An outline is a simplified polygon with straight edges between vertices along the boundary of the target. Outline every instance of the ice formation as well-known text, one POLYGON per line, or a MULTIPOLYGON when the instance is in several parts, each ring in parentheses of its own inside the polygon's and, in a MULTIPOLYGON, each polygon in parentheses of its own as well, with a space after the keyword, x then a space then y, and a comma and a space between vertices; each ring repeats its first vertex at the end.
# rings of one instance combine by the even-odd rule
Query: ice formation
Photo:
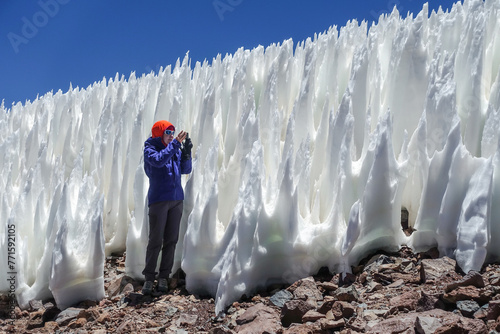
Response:
MULTIPOLYGON (((8 228, 15 226, 15 266, 18 303, 25 308, 30 300, 54 297, 61 309, 83 299, 103 298, 103 264, 106 255, 126 250, 126 274, 141 279, 148 230, 146 196, 147 182, 142 163, 142 147, 155 120, 166 119, 189 132, 195 145, 193 173, 183 179, 186 196, 175 267, 185 270, 187 289, 192 293, 215 296, 217 313, 238 298, 275 282, 289 282, 313 274, 325 266, 336 272, 345 271, 376 249, 395 250, 405 243, 418 251, 437 246, 441 255, 453 256, 464 271, 479 270, 483 263, 500 257, 500 198, 500 19, 499 1, 466 0, 455 4, 451 10, 428 13, 427 4, 417 16, 402 17, 396 9, 371 26, 353 21, 341 28, 334 27, 294 46, 291 39, 280 44, 246 50, 191 66, 188 55, 174 66, 140 77, 105 79, 85 89, 72 88, 66 93, 49 93, 35 101, 2 108, 0 115, 0 193, 1 268, 7 268, 8 228), (416 230, 410 237, 404 234, 399 221, 402 207, 409 211, 409 224, 416 230)), ((0 276, 0 291, 8 291, 7 271, 2 269, 0 276)))

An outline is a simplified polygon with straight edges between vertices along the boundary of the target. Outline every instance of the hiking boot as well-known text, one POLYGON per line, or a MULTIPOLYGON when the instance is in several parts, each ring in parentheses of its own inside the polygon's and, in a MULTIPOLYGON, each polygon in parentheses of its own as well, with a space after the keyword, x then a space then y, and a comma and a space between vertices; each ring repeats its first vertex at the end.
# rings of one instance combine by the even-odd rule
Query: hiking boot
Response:
POLYGON ((151 281, 145 281, 145 282, 142 289, 142 294, 145 295, 151 295, 153 288, 153 282, 151 281))
POLYGON ((165 278, 159 278, 158 281, 157 290, 161 292, 167 292, 168 290, 168 286, 167 279, 165 278))

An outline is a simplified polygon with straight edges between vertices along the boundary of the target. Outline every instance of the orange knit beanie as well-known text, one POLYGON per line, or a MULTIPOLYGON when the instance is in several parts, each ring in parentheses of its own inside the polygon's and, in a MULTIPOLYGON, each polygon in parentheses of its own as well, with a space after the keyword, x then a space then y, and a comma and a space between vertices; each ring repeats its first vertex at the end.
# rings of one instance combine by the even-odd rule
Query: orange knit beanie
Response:
POLYGON ((154 123, 154 124, 151 131, 152 133, 152 138, 161 137, 166 129, 171 129, 175 131, 175 126, 174 128, 173 124, 165 120, 161 120, 154 123))

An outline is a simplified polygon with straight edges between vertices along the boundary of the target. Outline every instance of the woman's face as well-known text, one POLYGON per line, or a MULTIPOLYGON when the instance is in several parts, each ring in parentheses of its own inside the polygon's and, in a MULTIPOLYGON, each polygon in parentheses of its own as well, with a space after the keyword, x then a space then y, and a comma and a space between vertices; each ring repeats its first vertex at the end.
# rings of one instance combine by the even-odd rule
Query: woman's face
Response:
POLYGON ((164 143, 168 145, 174 138, 174 131, 168 130, 167 130, 163 133, 163 139, 164 143))

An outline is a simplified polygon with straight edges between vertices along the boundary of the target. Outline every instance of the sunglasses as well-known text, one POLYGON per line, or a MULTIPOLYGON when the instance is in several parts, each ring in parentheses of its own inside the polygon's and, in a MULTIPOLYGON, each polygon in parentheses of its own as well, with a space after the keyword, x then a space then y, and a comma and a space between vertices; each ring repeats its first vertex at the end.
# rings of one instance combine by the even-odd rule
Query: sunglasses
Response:
POLYGON ((174 135, 175 131, 173 130, 166 130, 163 132, 167 135, 174 135))

